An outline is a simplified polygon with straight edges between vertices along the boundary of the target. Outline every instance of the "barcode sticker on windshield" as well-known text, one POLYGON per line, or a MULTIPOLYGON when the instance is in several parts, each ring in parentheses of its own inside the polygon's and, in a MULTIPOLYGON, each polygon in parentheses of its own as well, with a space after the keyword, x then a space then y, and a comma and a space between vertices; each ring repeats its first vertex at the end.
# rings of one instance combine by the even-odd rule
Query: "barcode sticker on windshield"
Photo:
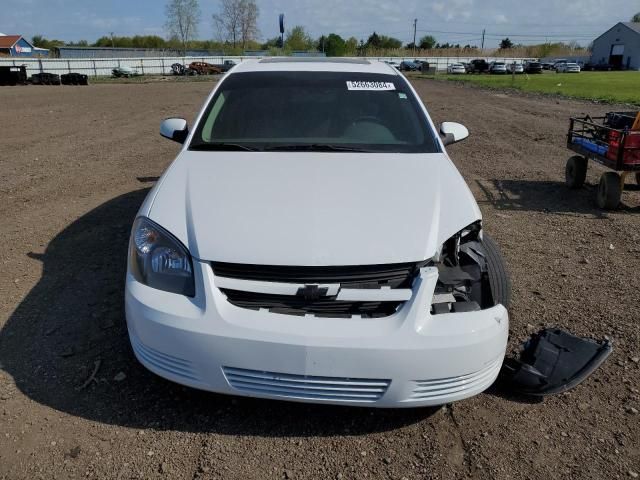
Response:
POLYGON ((346 82, 348 90, 363 91, 391 91, 395 90, 395 85, 391 82, 362 81, 348 81, 346 82))

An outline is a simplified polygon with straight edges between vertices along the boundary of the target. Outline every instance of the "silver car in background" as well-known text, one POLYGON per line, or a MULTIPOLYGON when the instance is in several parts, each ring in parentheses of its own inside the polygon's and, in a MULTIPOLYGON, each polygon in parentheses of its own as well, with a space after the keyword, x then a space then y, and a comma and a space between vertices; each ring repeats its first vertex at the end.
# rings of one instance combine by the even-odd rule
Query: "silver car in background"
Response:
POLYGON ((521 74, 524 73, 524 68, 522 64, 516 63, 515 62, 508 65, 508 72, 511 73, 521 74))
POLYGON ((488 73, 492 74, 506 74, 507 72, 507 68, 504 62, 492 62, 489 67, 488 73))

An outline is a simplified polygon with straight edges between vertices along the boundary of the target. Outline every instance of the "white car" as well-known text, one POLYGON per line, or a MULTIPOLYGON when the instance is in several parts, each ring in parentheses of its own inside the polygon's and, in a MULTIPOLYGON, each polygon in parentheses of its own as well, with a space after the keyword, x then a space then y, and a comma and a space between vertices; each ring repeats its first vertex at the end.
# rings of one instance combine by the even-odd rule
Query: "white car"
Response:
POLYGON ((516 63, 512 63, 508 65, 508 72, 511 73, 515 73, 517 74, 524 73, 524 68, 522 64, 516 63))
POLYGON ((464 66, 460 63, 453 63, 455 64, 450 64, 447 68, 447 73, 450 74, 465 74, 466 70, 464 66))
POLYGON ((507 68, 504 62, 492 62, 489 66, 488 72, 491 74, 506 74, 507 72, 507 68))
POLYGON ((500 253, 482 230, 481 213, 467 185, 445 151, 445 145, 464 139, 469 133, 461 124, 445 122, 437 130, 410 83, 395 69, 379 61, 341 59, 275 59, 245 60, 218 82, 190 130, 184 119, 166 119, 160 134, 183 144, 178 156, 149 193, 135 220, 131 236, 125 295, 126 316, 131 344, 138 360, 151 371, 174 382, 209 391, 264 398, 377 407, 409 407, 444 404, 479 394, 493 383, 501 368, 507 343, 509 283, 500 253))
POLYGON ((556 68, 556 72, 559 73, 580 73, 581 69, 579 65, 577 63, 565 62, 557 64, 556 68))

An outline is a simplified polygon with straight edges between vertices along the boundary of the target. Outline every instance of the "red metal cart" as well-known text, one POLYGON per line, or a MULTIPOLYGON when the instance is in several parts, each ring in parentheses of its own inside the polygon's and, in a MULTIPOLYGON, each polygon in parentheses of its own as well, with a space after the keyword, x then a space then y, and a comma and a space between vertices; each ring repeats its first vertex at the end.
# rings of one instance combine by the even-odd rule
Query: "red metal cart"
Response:
POLYGON ((567 147, 578 154, 571 157, 567 160, 565 172, 566 184, 571 188, 580 188, 584 183, 587 171, 588 161, 590 159, 614 171, 603 173, 600 180, 597 196, 597 203, 601 208, 614 209, 619 205, 626 178, 629 173, 635 173, 636 182, 640 185, 640 129, 636 129, 640 121, 639 112, 612 112, 600 117, 571 117, 567 140, 567 147))

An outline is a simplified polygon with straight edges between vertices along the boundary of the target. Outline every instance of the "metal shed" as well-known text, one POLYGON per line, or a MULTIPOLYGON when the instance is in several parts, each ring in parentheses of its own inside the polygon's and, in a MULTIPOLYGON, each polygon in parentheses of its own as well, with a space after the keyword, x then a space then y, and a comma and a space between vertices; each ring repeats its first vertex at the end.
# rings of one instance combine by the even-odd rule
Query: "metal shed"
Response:
POLYGON ((640 23, 626 22, 620 22, 594 40, 593 43, 591 62, 595 64, 611 64, 614 68, 623 69, 640 70, 640 23))

